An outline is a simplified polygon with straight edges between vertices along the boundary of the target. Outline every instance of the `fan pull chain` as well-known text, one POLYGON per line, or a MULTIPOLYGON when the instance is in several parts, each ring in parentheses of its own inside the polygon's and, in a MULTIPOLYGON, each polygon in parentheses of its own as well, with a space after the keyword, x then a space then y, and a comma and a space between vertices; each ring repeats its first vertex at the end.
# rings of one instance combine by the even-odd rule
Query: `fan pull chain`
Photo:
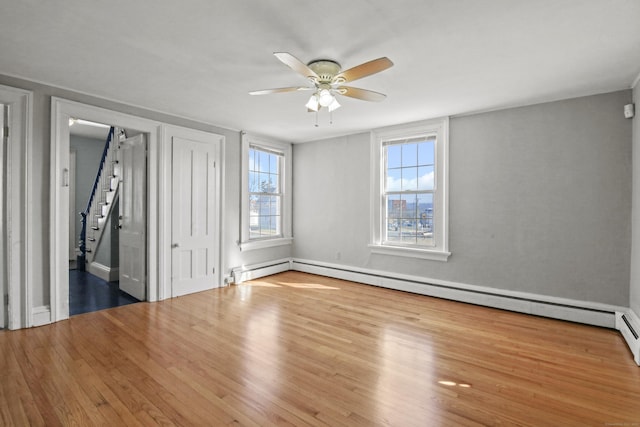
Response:
POLYGON ((318 111, 316 111, 315 114, 315 127, 319 127, 318 122, 318 111))

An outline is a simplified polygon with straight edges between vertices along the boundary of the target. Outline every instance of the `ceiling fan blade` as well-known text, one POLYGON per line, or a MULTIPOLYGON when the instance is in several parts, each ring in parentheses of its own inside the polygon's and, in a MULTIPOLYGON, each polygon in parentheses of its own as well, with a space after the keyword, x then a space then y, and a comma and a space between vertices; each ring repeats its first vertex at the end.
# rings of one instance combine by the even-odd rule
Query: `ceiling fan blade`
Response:
POLYGON ((341 83, 353 81, 385 70, 393 66, 393 62, 386 57, 382 57, 377 59, 364 63, 337 74, 334 78, 334 83, 341 83))
POLYGON ((306 78, 315 81, 319 81, 319 76, 312 70, 306 65, 298 59, 292 55, 286 52, 275 52, 274 55, 282 62, 306 78))
POLYGON ((378 102, 384 100, 386 97, 386 95, 378 92, 357 88, 345 86, 340 86, 335 90, 341 95, 362 100, 378 102))
POLYGON ((312 90, 315 88, 309 87, 286 87, 284 88, 278 88, 261 90, 253 91, 249 92, 250 95, 263 95, 276 93, 280 93, 298 91, 312 90))

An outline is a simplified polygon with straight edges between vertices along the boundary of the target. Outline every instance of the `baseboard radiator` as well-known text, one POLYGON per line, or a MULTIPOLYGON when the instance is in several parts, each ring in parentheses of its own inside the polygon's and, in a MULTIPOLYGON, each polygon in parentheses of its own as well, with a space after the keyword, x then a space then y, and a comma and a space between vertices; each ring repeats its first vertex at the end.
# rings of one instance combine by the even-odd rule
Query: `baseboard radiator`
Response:
POLYGON ((413 293, 495 308, 598 326, 612 328, 616 328, 616 312, 625 311, 624 307, 589 302, 514 291, 501 290, 493 288, 392 273, 382 271, 356 268, 335 264, 305 260, 293 259, 293 270, 315 274, 413 293))
POLYGON ((633 355, 634 360, 639 367, 640 365, 640 321, 633 311, 627 311, 623 313, 616 313, 616 328, 620 331, 631 351, 633 355))
POLYGON ((303 272, 434 297, 562 320, 615 329, 620 331, 631 350, 635 362, 640 366, 640 320, 633 311, 625 307, 521 292, 501 290, 473 285, 429 279, 374 270, 364 269, 329 263, 297 259, 283 259, 275 261, 239 267, 232 269, 230 280, 237 284, 250 280, 290 270, 303 272))
POLYGON ((291 259, 284 259, 268 262, 232 268, 231 279, 234 284, 240 284, 245 281, 256 279, 270 275, 291 270, 291 259))

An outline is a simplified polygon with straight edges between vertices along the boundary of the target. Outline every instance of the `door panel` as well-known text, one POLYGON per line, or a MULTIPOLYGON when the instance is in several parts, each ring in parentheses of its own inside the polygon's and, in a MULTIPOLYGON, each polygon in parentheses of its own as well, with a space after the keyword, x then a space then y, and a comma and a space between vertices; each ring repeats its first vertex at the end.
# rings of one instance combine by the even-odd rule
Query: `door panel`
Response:
POLYGON ((216 215, 216 200, 215 145, 173 137, 172 144, 172 297, 214 288, 218 238, 215 225, 216 215))
POLYGON ((120 197, 119 266, 119 281, 120 289, 140 300, 146 300, 146 151, 146 142, 143 134, 120 142, 120 162, 122 166, 122 177, 120 185, 120 197))

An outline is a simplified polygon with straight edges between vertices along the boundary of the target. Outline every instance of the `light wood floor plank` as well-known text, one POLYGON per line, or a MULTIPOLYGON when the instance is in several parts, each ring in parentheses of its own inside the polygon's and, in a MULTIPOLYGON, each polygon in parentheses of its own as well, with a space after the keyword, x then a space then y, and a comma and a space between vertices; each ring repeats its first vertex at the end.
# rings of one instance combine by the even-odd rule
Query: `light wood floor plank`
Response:
POLYGON ((514 425, 525 426, 640 425, 640 369, 635 365, 622 337, 616 331, 464 304, 296 272, 288 272, 247 283, 155 303, 143 303, 77 316, 67 321, 28 330, 0 331, 0 424, 5 425, 116 425, 371 426, 465 426, 514 425))

